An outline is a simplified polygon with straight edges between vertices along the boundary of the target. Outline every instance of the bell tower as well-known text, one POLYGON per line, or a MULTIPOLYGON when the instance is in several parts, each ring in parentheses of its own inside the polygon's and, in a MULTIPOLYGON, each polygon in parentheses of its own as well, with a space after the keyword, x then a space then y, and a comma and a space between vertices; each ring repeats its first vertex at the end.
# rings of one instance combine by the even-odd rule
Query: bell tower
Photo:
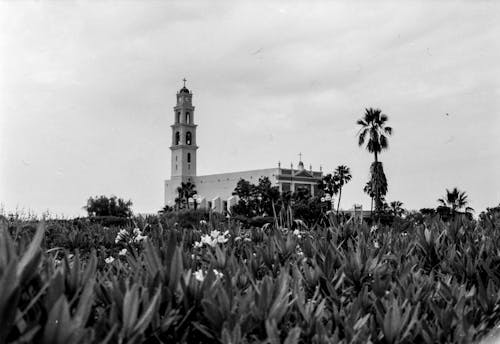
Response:
POLYGON ((172 131, 171 160, 171 176, 173 180, 179 178, 183 182, 189 181, 191 177, 196 177, 196 155, 198 147, 196 144, 196 124, 194 124, 194 111, 195 107, 192 104, 192 93, 185 87, 186 79, 183 79, 184 84, 182 89, 177 93, 176 105, 174 108, 174 124, 171 125, 172 131))

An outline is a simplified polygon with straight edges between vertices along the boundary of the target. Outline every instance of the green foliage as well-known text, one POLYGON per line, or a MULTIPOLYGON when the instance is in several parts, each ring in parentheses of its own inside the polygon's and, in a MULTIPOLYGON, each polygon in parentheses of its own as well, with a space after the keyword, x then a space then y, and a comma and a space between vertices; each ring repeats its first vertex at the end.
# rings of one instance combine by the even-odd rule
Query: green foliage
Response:
POLYGON ((280 196, 279 190, 277 186, 273 186, 268 177, 260 177, 257 185, 253 184, 246 180, 242 179, 239 180, 233 192, 233 195, 238 196, 238 203, 232 207, 231 212, 235 215, 241 215, 250 218, 258 216, 272 216, 274 212, 274 207, 276 207, 280 196))
MULTIPOLYGON (((178 210, 179 209, 183 209, 185 208, 189 209, 189 199, 193 197, 193 196, 197 194, 197 191, 195 190, 195 186, 193 183, 189 182, 182 182, 180 186, 177 189, 178 196, 175 200, 176 205, 178 210)), ((194 207, 196 210, 197 205, 196 201, 195 203, 194 201, 194 207)))
POLYGON ((300 220, 289 218, 296 226, 294 230, 282 220, 246 231, 228 219, 210 217, 185 226, 172 225, 162 217, 133 218, 136 228, 107 228, 85 220, 21 224, 2 221, 0 228, 0 343, 333 343, 468 343, 477 341, 500 321, 500 231, 498 225, 486 218, 477 222, 458 217, 449 222, 425 218, 419 224, 401 219, 390 227, 348 223, 309 228, 300 220), (207 241, 208 237, 224 239, 207 241), (118 254, 126 248, 127 254, 118 254))
POLYGON ((132 216, 132 209, 131 211, 132 203, 130 200, 126 201, 122 199, 115 196, 108 197, 103 195, 101 196, 91 197, 88 199, 87 204, 84 208, 88 213, 88 217, 119 217, 126 218, 132 216))

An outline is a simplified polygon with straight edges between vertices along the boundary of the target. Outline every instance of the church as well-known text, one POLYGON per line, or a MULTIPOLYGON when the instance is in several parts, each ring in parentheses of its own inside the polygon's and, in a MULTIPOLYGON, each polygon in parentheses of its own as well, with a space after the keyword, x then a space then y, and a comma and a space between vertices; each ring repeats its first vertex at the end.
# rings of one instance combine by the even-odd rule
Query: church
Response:
POLYGON ((280 163, 275 167, 263 169, 198 176, 196 172, 197 168, 197 152, 198 148, 196 138, 197 125, 195 124, 194 107, 192 102, 193 96, 192 92, 186 88, 184 78, 184 85, 177 94, 172 127, 171 158, 171 178, 164 183, 165 197, 165 205, 173 206, 178 195, 177 188, 183 183, 190 182, 194 184, 197 195, 193 201, 197 202, 201 208, 210 208, 221 213, 229 209, 237 202, 237 197, 232 194, 239 180, 244 179, 256 185, 260 177, 268 177, 272 184, 278 187, 280 192, 295 191, 301 188, 305 188, 313 195, 318 192, 318 183, 323 177, 322 171, 313 171, 311 167, 305 170, 303 162, 299 161, 297 168, 282 168, 280 163))

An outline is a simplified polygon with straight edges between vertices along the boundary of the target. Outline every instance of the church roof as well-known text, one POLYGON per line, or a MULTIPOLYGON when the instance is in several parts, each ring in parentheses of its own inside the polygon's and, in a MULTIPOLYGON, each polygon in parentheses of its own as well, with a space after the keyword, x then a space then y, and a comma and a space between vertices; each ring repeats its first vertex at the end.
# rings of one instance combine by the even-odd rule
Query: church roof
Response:
POLYGON ((312 175, 308 172, 305 170, 299 170, 298 172, 293 175, 296 176, 301 176, 308 177, 312 177, 312 175))
POLYGON ((184 86, 180 91, 180 93, 184 93, 189 94, 189 89, 188 89, 184 86))

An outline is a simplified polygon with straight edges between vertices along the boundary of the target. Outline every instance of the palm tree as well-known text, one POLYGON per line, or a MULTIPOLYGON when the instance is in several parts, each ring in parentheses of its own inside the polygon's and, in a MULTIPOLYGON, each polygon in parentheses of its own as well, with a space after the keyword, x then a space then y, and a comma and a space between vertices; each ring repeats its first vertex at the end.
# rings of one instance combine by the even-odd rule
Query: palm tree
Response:
POLYGON ((363 189, 363 190, 366 194, 370 196, 371 200, 371 208, 370 212, 372 215, 373 209, 373 205, 374 195, 375 197, 372 186, 372 180, 368 181, 363 189))
POLYGON ((455 186, 451 191, 446 188, 446 196, 438 199, 438 201, 442 207, 448 208, 453 216, 458 213, 464 208, 465 213, 471 213, 475 210, 473 208, 466 206, 469 204, 467 195, 465 191, 461 191, 455 186))
MULTIPOLYGON (((382 176, 386 185, 387 185, 383 171, 382 165, 378 160, 378 155, 384 150, 388 148, 388 141, 387 136, 392 135, 392 128, 385 125, 389 118, 379 109, 370 108, 365 110, 364 118, 358 120, 357 123, 361 127, 358 133, 358 142, 359 146, 363 146, 366 141, 366 148, 369 152, 374 154, 374 162, 371 169, 373 171, 383 172, 375 176, 372 174, 372 180, 382 181, 382 176)), ((381 204, 381 190, 383 189, 383 185, 377 185, 376 183, 372 183, 373 190, 375 195, 375 206, 377 210, 380 210, 381 204)))
POLYGON ((388 190, 388 186, 386 178, 383 167, 381 162, 373 162, 370 168, 371 179, 371 183, 372 191, 375 196, 374 198, 376 211, 378 212, 382 211, 383 201, 388 190))
POLYGON ((334 178, 336 179, 338 191, 339 191, 339 195, 337 209, 337 216, 338 216, 341 197, 343 185, 348 183, 352 178, 349 167, 348 167, 344 165, 339 165, 334 172, 334 178))
POLYGON ((190 198, 196 194, 198 193, 195 189, 195 185, 193 183, 189 182, 183 183, 185 182, 181 182, 181 185, 177 188, 178 196, 179 194, 178 200, 181 201, 181 200, 186 202, 187 207, 189 210, 189 198, 190 198))
POLYGON ((403 202, 399 201, 392 201, 394 202, 390 202, 390 209, 392 214, 399 217, 403 215, 405 211, 402 207, 403 206, 403 202))
POLYGON ((388 148, 387 136, 392 135, 392 128, 386 125, 388 118, 388 116, 382 113, 380 109, 368 108, 370 109, 365 109, 365 113, 363 119, 358 119, 357 124, 361 126, 358 135, 359 140, 358 142, 359 146, 363 146, 368 135, 368 140, 366 146, 366 148, 369 152, 374 154, 374 161, 377 162, 379 153, 388 148))

